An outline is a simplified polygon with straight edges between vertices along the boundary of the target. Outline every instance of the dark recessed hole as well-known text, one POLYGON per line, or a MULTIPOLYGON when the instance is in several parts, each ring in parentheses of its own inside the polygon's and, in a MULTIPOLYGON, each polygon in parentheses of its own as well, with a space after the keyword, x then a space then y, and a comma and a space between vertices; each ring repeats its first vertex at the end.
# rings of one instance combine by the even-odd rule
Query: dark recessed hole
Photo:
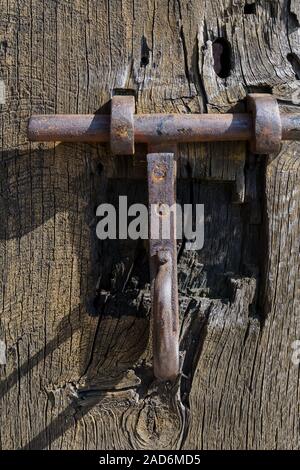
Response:
POLYGON ((256 4, 254 3, 246 3, 244 6, 244 14, 256 14, 256 4))
POLYGON ((148 46, 146 37, 143 35, 141 39, 141 59, 140 63, 141 67, 146 67, 149 63, 150 49, 148 46))
POLYGON ((279 4, 280 3, 272 1, 274 2, 269 1, 268 4, 270 7, 270 14, 271 18, 272 18, 276 19, 278 15, 279 5, 279 4))
POLYGON ((144 67, 148 65, 149 63, 149 57, 145 56, 142 56, 141 59, 141 66, 144 67))
POLYGON ((127 96, 134 96, 136 95, 136 91, 134 89, 124 88, 114 88, 112 91, 112 96, 118 95, 127 96))
POLYGON ((0 42, 0 48, 4 51, 5 55, 8 47, 8 43, 7 40, 4 40, 0 42))
POLYGON ((256 86, 251 86, 247 87, 248 94, 249 93, 261 93, 272 94, 273 92, 272 86, 266 85, 260 85, 256 86))
POLYGON ((289 11, 289 20, 288 18, 289 24, 289 28, 291 31, 292 32, 299 28, 300 24, 296 13, 292 11, 289 11))
POLYGON ((294 71, 295 75, 298 80, 300 80, 300 61, 299 57, 295 54, 293 53, 289 53, 287 56, 287 58, 291 65, 294 71))
POLYGON ((230 75, 231 65, 231 46, 229 42, 224 38, 217 38, 213 43, 212 47, 213 49, 214 69, 216 74, 221 78, 225 78, 230 75))
POLYGON ((100 176, 101 175, 104 169, 104 167, 102 163, 100 161, 97 166, 97 172, 100 176))
POLYGON ((93 317, 99 315, 103 304, 101 297, 98 293, 94 298, 90 298, 86 303, 86 306, 88 314, 93 317))

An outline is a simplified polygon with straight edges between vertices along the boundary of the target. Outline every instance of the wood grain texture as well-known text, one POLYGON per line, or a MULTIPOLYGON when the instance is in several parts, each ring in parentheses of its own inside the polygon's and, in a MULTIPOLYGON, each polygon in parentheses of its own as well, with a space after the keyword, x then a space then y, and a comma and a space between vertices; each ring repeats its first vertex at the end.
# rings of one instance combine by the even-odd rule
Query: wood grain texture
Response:
POLYGON ((182 203, 205 203, 205 245, 201 251, 187 251, 185 241, 178 244, 178 272, 181 330, 181 362, 183 374, 174 385, 154 382, 152 370, 150 295, 147 245, 140 241, 121 240, 100 242, 96 237, 95 209, 101 201, 116 202, 119 195, 128 195, 129 201, 146 203, 145 149, 138 147, 136 160, 112 159, 104 146, 60 144, 29 144, 26 137, 27 118, 33 113, 85 113, 106 112, 112 88, 128 87, 136 91, 138 112, 210 112, 243 111, 247 92, 272 92, 280 101, 282 110, 300 110, 292 100, 300 79, 300 12, 297 0, 255 1, 255 13, 245 14, 245 0, 147 0, 76 0, 72 1, 0 0, 0 79, 6 84, 6 103, 0 106, 1 147, 0 184, 0 283, 0 340, 6 343, 7 365, 0 365, 0 447, 4 449, 36 448, 51 449, 204 449, 211 448, 286 449, 299 447, 299 366, 293 364, 291 343, 300 338, 299 293, 299 144, 284 144, 280 155, 253 157, 242 143, 182 145, 179 150, 178 173, 178 200, 182 203), (230 73, 227 78, 218 77, 214 68, 214 45, 217 38, 227 39, 232 56, 223 60, 230 73))

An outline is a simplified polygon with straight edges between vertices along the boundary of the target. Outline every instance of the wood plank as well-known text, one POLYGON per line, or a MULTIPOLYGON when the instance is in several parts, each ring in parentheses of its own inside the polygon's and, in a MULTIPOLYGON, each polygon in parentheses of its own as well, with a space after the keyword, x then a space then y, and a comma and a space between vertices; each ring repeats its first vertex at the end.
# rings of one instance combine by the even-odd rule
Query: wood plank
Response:
POLYGON ((244 14, 244 0, 230 1, 137 0, 111 1, 82 0, 49 2, 0 0, 0 79, 6 84, 6 104, 0 104, 1 165, 0 170, 0 239, 1 289, 0 340, 5 342, 7 365, 0 365, 0 448, 90 449, 263 448, 297 448, 299 444, 299 367, 291 362, 291 343, 298 339, 299 267, 299 145, 284 145, 280 156, 272 156, 266 169, 265 158, 248 155, 244 144, 182 145, 179 150, 178 173, 178 199, 183 203, 205 203, 205 246, 200 252, 188 251, 184 243, 178 243, 179 302, 182 328, 181 343, 183 376, 173 385, 156 383, 152 374, 150 295, 147 244, 128 240, 98 242, 96 235, 95 208, 102 202, 117 202, 119 194, 127 194, 132 202, 146 202, 146 180, 142 180, 145 149, 138 149, 141 161, 112 160, 105 147, 88 145, 29 144, 26 137, 27 118, 34 113, 83 113, 106 112, 112 88, 129 87, 136 91, 138 112, 220 112, 244 110, 243 99, 248 92, 273 92, 280 100, 282 109, 299 109, 292 96, 298 83, 297 60, 291 61, 290 53, 300 58, 299 12, 296 2, 260 0, 253 14, 244 14), (214 66, 214 40, 223 38, 231 46, 231 61, 225 54, 224 63, 230 73, 228 77, 217 76, 214 66))

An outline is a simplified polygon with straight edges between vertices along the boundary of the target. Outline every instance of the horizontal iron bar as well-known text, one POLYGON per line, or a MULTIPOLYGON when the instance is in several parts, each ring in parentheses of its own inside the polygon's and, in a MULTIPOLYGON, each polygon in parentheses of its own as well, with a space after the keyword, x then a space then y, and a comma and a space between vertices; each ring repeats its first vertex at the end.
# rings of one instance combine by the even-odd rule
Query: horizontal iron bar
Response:
MULTIPOLYGON (((240 141, 247 141, 253 139, 253 124, 251 114, 242 114, 135 114, 134 119, 134 135, 136 143, 185 142, 240 141)), ((30 118, 28 126, 28 136, 31 141, 57 141, 94 143, 109 142, 110 136, 110 115, 59 115, 36 115, 30 118)), ((300 140, 300 114, 281 114, 282 130, 282 140, 300 140)))

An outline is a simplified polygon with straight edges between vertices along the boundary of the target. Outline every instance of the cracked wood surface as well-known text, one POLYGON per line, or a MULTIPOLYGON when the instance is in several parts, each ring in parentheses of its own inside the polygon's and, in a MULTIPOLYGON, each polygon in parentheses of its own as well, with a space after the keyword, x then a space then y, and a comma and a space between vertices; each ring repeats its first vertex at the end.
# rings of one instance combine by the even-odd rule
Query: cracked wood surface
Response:
POLYGON ((254 8, 245 9, 245 0, 147 0, 101 1, 85 0, 43 2, 35 0, 0 0, 0 79, 6 84, 6 104, 0 105, 2 155, 0 173, 1 306, 0 339, 6 346, 6 365, 0 365, 0 447, 4 449, 34 448, 57 449, 116 449, 299 448, 299 366, 293 364, 291 343, 300 338, 299 297, 299 144, 284 144, 280 154, 269 158, 252 156, 241 143, 180 145, 178 167, 178 200, 182 203, 205 203, 205 246, 200 252, 188 251, 184 242, 178 244, 178 269, 181 335, 182 376, 174 385, 155 383, 151 370, 151 331, 148 256, 146 243, 126 240, 98 242, 95 235, 95 209, 100 202, 117 202, 119 195, 128 195, 129 201, 146 203, 145 149, 138 148, 136 160, 112 159, 102 146, 60 144, 28 144, 26 137, 27 118, 33 113, 81 113, 106 112, 112 88, 129 87, 137 92, 137 112, 221 112, 245 110, 243 99, 248 92, 271 92, 280 100, 281 110, 299 110, 293 101, 300 76, 300 13, 298 0, 250 1, 254 8), (219 74, 228 66, 229 57, 216 58, 215 39, 225 38, 231 54, 228 78, 219 78, 214 69, 214 60, 219 74))

